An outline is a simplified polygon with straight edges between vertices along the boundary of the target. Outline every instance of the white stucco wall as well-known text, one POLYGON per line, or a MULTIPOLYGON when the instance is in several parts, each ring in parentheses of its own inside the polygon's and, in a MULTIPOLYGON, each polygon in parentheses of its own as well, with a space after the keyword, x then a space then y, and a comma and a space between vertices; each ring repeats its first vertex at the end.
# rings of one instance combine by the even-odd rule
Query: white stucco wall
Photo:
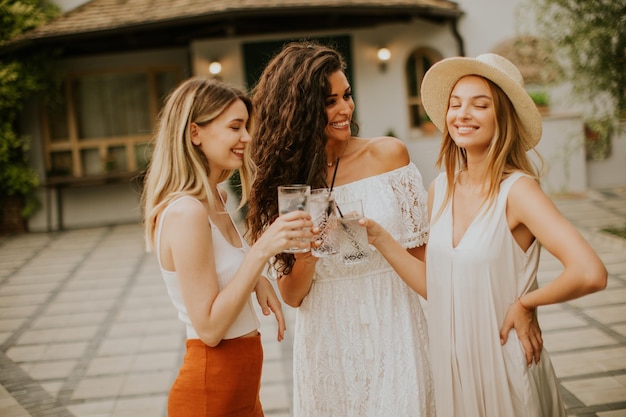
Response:
POLYGON ((615 134, 612 139, 612 152, 606 160, 592 161, 587 161, 588 182, 590 188, 601 188, 626 187, 626 125, 621 125, 622 130, 621 134, 615 134))

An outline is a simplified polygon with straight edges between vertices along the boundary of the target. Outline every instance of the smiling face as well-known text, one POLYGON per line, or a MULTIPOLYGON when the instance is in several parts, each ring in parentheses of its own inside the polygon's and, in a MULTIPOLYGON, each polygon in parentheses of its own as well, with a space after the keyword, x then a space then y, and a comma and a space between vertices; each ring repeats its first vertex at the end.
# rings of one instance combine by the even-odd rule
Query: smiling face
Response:
POLYGON ((467 150, 473 148, 486 150, 494 137, 496 125, 493 94, 486 80, 477 76, 465 76, 458 81, 452 91, 446 116, 446 122, 449 133, 457 146, 467 150))
POLYGON ((326 111, 328 123, 325 129, 325 133, 328 141, 346 141, 350 139, 351 135, 351 129, 350 124, 355 105, 352 96, 351 87, 345 75, 342 71, 336 71, 329 76, 328 80, 330 87, 330 93, 326 98, 326 111))
POLYGON ((191 123, 191 140, 194 145, 199 146, 208 161, 211 172, 219 173, 223 170, 234 170, 242 167, 245 148, 251 139, 247 129, 248 125, 248 111, 244 102, 238 99, 229 106, 217 117, 209 123, 202 125, 191 123))

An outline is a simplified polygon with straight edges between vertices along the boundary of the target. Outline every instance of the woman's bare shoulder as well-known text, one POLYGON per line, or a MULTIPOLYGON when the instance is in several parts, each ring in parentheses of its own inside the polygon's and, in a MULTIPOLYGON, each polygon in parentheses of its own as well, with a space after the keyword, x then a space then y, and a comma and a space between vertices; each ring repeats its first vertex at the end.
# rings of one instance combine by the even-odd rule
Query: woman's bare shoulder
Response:
POLYGON ((378 161, 381 165, 384 171, 389 171, 406 166, 410 161, 409 153, 406 144, 398 138, 387 136, 383 136, 370 139, 367 145, 369 153, 375 161, 378 161))

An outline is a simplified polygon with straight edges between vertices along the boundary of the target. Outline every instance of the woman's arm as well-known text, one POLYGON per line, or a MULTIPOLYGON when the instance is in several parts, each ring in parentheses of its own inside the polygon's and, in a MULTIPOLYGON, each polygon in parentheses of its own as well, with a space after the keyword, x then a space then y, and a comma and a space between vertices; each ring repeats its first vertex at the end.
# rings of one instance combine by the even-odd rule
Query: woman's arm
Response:
POLYGON ((164 221, 162 236, 164 244, 162 250, 169 251, 173 267, 179 277, 182 297, 194 328, 203 342, 210 346, 216 346, 222 339, 247 302, 268 259, 277 253, 291 246, 297 245, 296 238, 312 239, 310 215, 304 212, 293 212, 278 218, 249 250, 235 275, 221 291, 218 284, 210 225, 207 219, 207 213, 200 202, 184 199, 170 209, 164 221))
POLYGON ((284 333, 286 329, 285 321, 281 303, 272 285, 265 276, 260 276, 254 290, 256 294, 257 300, 261 308, 263 314, 267 316, 273 312, 276 318, 278 325, 278 332, 277 339, 280 343, 284 338, 284 333))
POLYGON ((291 273, 287 275, 280 276, 277 281, 278 287, 284 302, 291 307, 299 307, 302 301, 309 291, 312 283, 316 264, 319 259, 311 254, 311 252, 295 254, 296 260, 293 266, 291 273))
POLYGON ((567 301, 604 289, 607 282, 607 271, 597 254, 577 230, 558 210, 536 181, 526 178, 521 178, 513 186, 510 193, 507 208, 507 216, 512 231, 516 236, 516 229, 521 228, 523 233, 524 227, 533 236, 552 254, 562 263, 564 270, 556 279, 544 286, 522 296, 520 301, 525 306, 530 309, 543 305, 558 303, 567 301))
POLYGON ((501 340, 505 344, 510 329, 515 328, 526 353, 527 363, 531 365, 533 357, 538 363, 543 343, 537 319, 536 306, 564 302, 602 289, 606 286, 607 276, 606 269, 595 252, 574 227, 565 219, 545 193, 541 189, 537 182, 529 178, 521 178, 512 186, 507 203, 507 220, 512 233, 523 249, 527 248, 535 238, 564 265, 564 269, 558 277, 548 284, 523 295, 509 306, 500 333, 501 340))
POLYGON ((371 219, 365 218, 358 221, 367 228, 369 242, 384 256, 387 261, 406 284, 421 296, 427 299, 425 263, 415 257, 398 243, 389 232, 380 225, 371 219))

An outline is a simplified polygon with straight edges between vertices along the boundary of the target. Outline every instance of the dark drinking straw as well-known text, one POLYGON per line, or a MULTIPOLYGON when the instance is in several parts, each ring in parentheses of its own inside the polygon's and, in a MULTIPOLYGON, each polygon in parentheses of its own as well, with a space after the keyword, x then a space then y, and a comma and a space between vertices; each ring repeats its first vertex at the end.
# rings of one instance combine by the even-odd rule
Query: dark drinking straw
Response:
POLYGON ((313 176, 313 175, 315 168, 316 161, 318 157, 318 153, 316 152, 314 155, 311 166, 309 172, 308 177, 305 184, 309 185, 313 185, 311 183, 313 176))

